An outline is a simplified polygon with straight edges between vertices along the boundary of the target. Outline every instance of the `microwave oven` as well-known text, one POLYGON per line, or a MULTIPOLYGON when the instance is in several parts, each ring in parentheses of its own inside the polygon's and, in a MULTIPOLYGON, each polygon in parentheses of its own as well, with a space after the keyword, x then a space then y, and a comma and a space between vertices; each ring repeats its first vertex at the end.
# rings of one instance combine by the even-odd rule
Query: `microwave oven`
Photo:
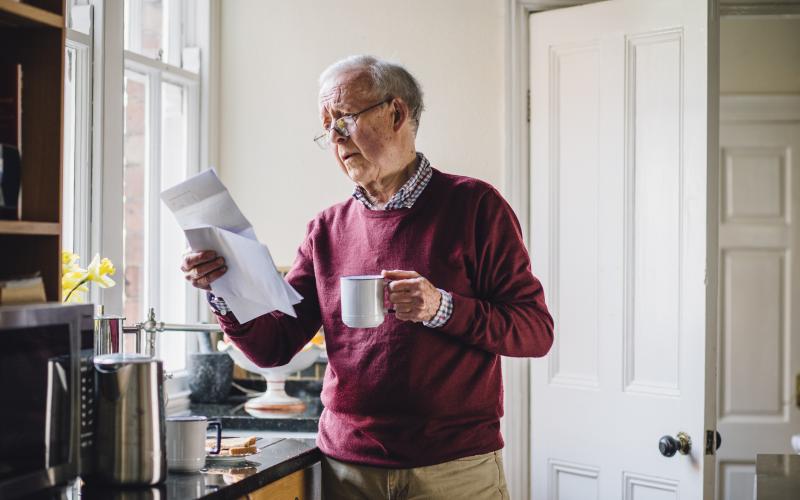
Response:
POLYGON ((48 303, 43 304, 0 306, 0 498, 16 498, 66 483, 81 474, 81 463, 90 464, 93 434, 94 388, 92 362, 93 350, 93 305, 48 303))

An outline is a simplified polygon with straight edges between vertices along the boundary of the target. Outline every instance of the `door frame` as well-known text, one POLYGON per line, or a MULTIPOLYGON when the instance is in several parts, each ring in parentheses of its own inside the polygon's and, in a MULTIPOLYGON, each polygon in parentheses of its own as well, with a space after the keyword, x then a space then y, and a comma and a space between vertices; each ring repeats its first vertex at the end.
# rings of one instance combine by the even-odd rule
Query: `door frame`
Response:
MULTIPOLYGON (((529 122, 530 118, 528 73, 529 37, 528 19, 531 13, 592 3, 600 0, 506 0, 505 17, 505 115, 506 129, 504 195, 516 213, 521 226, 526 245, 530 246, 529 231, 530 183, 529 162, 529 122)), ((502 357, 502 366, 506 397, 504 404, 505 416, 501 423, 501 430, 505 438, 504 461, 507 483, 511 497, 526 500, 531 498, 531 427, 530 409, 531 393, 530 359, 502 357)))
MULTIPOLYGON (((532 13, 593 3, 601 0, 506 0, 505 11, 505 153, 504 194, 519 218, 526 244, 530 245, 530 169, 529 146, 530 112, 529 77, 529 39, 528 18, 532 13)), ((530 430, 531 374, 529 360, 524 358, 502 358, 506 395, 514 395, 505 399, 505 417, 502 423, 502 431, 507 440, 504 452, 508 486, 513 498, 529 499, 531 495, 530 470, 531 463, 530 430)), ((783 0, 768 3, 758 2, 742 3, 737 0, 711 0, 717 7, 718 16, 749 16, 800 15, 800 5, 783 0)), ((717 338, 707 340, 716 347, 717 338)), ((715 382, 714 393, 718 390, 715 382)))

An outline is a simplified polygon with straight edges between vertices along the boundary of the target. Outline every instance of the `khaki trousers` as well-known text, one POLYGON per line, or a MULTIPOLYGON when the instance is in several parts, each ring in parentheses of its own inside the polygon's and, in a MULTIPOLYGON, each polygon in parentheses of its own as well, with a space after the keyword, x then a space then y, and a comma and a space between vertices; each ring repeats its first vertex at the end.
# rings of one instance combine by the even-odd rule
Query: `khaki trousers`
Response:
POLYGON ((436 465, 405 469, 388 469, 347 463, 323 456, 322 465, 322 484, 323 500, 375 500, 379 499, 394 500, 490 500, 505 500, 509 498, 505 479, 501 451, 462 458, 436 465))

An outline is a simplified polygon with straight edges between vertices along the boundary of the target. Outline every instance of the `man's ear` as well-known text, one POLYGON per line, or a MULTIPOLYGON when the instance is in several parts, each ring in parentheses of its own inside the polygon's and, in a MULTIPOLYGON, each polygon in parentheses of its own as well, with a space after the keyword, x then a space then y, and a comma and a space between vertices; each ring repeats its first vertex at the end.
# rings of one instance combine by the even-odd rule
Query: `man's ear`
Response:
POLYGON ((406 122, 409 116, 409 111, 408 107, 405 102, 400 99, 396 99, 392 101, 393 111, 394 109, 393 118, 393 126, 394 130, 399 130, 402 125, 406 122))

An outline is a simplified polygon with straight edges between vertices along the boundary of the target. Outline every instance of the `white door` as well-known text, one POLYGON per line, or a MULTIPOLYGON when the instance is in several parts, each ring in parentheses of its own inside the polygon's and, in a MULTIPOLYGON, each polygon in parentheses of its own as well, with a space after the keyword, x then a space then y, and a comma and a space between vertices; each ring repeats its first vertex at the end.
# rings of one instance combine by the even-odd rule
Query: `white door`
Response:
POLYGON ((800 267, 795 257, 800 249, 800 166, 797 161, 800 150, 800 99, 769 96, 723 97, 720 132, 720 306, 718 427, 723 437, 723 445, 719 451, 719 498, 726 500, 752 499, 756 453, 791 453, 790 436, 800 432, 800 411, 795 390, 795 378, 800 372, 800 329, 795 312, 800 312, 800 267))
POLYGON ((531 15, 530 23, 531 63, 532 259, 541 276, 556 323, 556 342, 549 356, 532 364, 532 491, 535 500, 713 499, 715 466, 713 451, 706 451, 707 432, 715 429, 717 218, 717 84, 715 78, 718 23, 704 0, 615 0, 531 15), (684 432, 692 439, 689 455, 662 456, 658 439, 684 432))

